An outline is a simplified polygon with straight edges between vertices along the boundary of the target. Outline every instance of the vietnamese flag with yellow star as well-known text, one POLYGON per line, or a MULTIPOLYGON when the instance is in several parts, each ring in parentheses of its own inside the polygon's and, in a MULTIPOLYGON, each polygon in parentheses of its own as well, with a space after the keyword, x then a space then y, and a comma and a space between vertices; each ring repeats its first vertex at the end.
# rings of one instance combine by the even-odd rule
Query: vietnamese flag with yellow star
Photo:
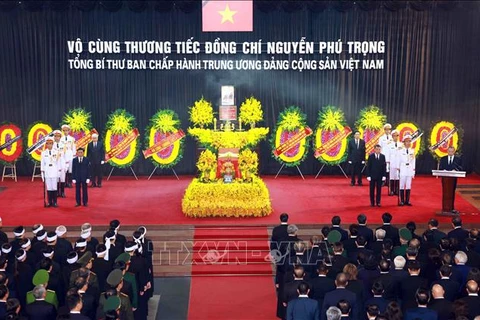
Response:
POLYGON ((214 0, 202 0, 202 26, 203 32, 236 32, 240 31, 246 32, 253 31, 253 0, 238 0, 234 1, 214 0))

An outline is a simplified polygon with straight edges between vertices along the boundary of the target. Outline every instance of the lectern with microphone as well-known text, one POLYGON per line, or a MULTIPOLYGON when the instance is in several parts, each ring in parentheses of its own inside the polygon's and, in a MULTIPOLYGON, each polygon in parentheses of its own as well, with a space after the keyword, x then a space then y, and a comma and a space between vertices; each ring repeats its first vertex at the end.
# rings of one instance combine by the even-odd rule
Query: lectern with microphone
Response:
POLYGON ((442 211, 437 215, 448 216, 456 215, 454 211, 455 186, 457 178, 463 178, 467 175, 465 171, 458 171, 436 170, 432 170, 432 176, 442 177, 442 211))

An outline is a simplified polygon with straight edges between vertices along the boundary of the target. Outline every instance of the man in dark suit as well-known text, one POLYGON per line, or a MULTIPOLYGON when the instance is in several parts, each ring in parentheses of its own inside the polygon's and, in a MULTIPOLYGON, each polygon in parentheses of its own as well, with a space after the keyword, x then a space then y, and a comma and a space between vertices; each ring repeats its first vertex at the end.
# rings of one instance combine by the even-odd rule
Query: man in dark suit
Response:
POLYGON ((466 230, 462 228, 462 221, 460 217, 456 216, 452 218, 452 227, 455 228, 448 233, 448 238, 454 238, 458 240, 461 245, 463 245, 465 240, 469 237, 469 232, 466 230))
POLYGON ((102 165, 104 164, 105 154, 104 147, 102 142, 98 141, 98 134, 92 134, 92 142, 89 143, 87 148, 88 152, 88 157, 90 161, 92 170, 92 187, 102 187, 102 180, 103 174, 102 165))
POLYGON ((429 309, 436 311, 438 315, 438 320, 446 320, 450 319, 453 311, 453 306, 452 302, 445 299, 444 294, 444 290, 441 285, 437 284, 431 288, 432 296, 429 305, 429 309))
POLYGON ((382 295, 385 299, 389 301, 393 301, 397 299, 398 292, 397 291, 398 284, 395 278, 391 272, 390 274, 390 268, 391 262, 382 258, 379 263, 380 276, 377 278, 376 282, 381 282, 383 289, 382 295))
POLYGON ((341 240, 342 242, 348 239, 348 232, 340 227, 341 221, 341 220, 340 216, 335 216, 331 219, 332 225, 330 231, 335 230, 337 230, 341 235, 341 240))
POLYGON ((326 313, 327 309, 332 306, 336 306, 340 300, 344 300, 348 301, 352 309, 352 315, 358 315, 358 308, 355 293, 352 292, 346 289, 348 282, 347 277, 345 273, 339 273, 336 278, 335 283, 336 285, 336 289, 326 294, 324 300, 322 308, 321 319, 324 320, 326 319, 326 313))
POLYGON ((90 162, 88 158, 84 157, 84 149, 80 147, 77 151, 77 157, 73 159, 72 180, 76 185, 76 207, 80 206, 82 199, 84 206, 88 206, 88 191, 87 187, 90 182, 90 162), (83 199, 81 198, 83 194, 83 199))
POLYGON ((355 178, 358 177, 357 180, 358 185, 361 186, 362 184, 362 167, 365 163, 365 141, 362 139, 360 139, 360 133, 355 131, 354 138, 349 141, 347 150, 348 154, 348 163, 352 166, 352 170, 351 185, 354 186, 355 184, 355 178))
POLYGON ((466 283, 467 296, 459 300, 464 302, 468 306, 469 318, 469 319, 473 319, 477 316, 480 315, 480 301, 478 293, 479 292, 479 288, 478 283, 473 280, 471 280, 466 283))
POLYGON ((375 145, 375 152, 369 156, 367 164, 367 179, 370 184, 370 202, 372 207, 376 205, 380 207, 381 205, 381 190, 383 182, 386 180, 386 163, 385 156, 381 153, 381 149, 380 145, 375 145), (375 195, 375 190, 376 192, 376 198, 375 195))
POLYGON ((420 263, 417 261, 410 261, 407 267, 410 276, 400 283, 400 297, 403 303, 402 310, 407 310, 416 306, 417 302, 415 301, 416 293, 419 288, 427 288, 428 284, 428 280, 420 276, 420 263))
POLYGON ((83 305, 82 299, 79 293, 73 293, 69 295, 66 298, 67 305, 70 311, 70 319, 75 320, 89 320, 91 319, 86 316, 82 315, 81 312, 83 305))
MULTIPOLYGON (((461 171, 463 170, 462 165, 462 161, 460 157, 456 156, 455 155, 455 149, 452 145, 447 149, 448 155, 443 157, 440 159, 439 170, 456 171, 461 171)), ((454 205, 455 199, 455 192, 457 184, 457 178, 453 178, 454 180, 454 185, 452 197, 452 202, 454 205)), ((453 209, 454 214, 459 212, 453 209)), ((444 178, 443 180, 442 178, 442 185, 445 181, 444 178)))
POLYGON ((437 244, 439 244, 441 239, 445 238, 447 235, 442 231, 438 230, 438 228, 439 224, 437 219, 433 218, 429 220, 428 225, 428 229, 432 231, 433 239, 433 241, 437 244))
POLYGON ((415 295, 415 299, 417 303, 417 307, 409 309, 404 316, 404 320, 413 320, 417 319, 428 320, 437 320, 438 316, 437 312, 428 308, 427 307, 430 297, 429 292, 422 288, 416 291, 415 295))
POLYGON ((317 300, 319 306, 323 306, 323 301, 326 294, 331 291, 335 290, 335 281, 327 276, 329 270, 325 263, 321 262, 317 268, 318 276, 309 280, 311 285, 312 289, 310 294, 311 298, 317 300))
POLYGON ((45 287, 40 285, 33 288, 33 294, 35 298, 35 302, 26 305, 25 312, 29 320, 46 320, 55 319, 57 313, 54 305, 45 301, 46 295, 47 295, 47 291, 45 287))
POLYGON ((390 239, 392 242, 394 246, 396 246, 400 245, 399 236, 399 230, 395 226, 391 225, 392 218, 393 218, 391 214, 387 212, 383 214, 382 215, 383 226, 376 228, 378 229, 382 229, 386 231, 385 239, 390 239))
POLYGON ((301 319, 310 320, 320 320, 320 312, 318 303, 315 300, 308 298, 308 295, 310 290, 308 284, 304 282, 299 284, 297 292, 298 292, 298 298, 289 302, 287 309, 287 320, 301 319))
POLYGON ((367 224, 367 218, 365 214, 360 214, 357 216, 358 228, 358 235, 360 235, 364 236, 368 244, 371 244, 374 240, 373 234, 373 230, 367 227, 366 222, 367 224))
POLYGON ((457 297, 460 292, 460 284, 456 281, 449 278, 452 274, 452 267, 448 265, 442 265, 439 271, 441 279, 437 280, 432 283, 432 289, 433 291, 433 286, 437 285, 441 286, 444 292, 444 296, 445 300, 453 302, 457 297))
POLYGON ((387 300, 383 297, 384 289, 382 282, 377 280, 373 283, 372 287, 372 291, 373 297, 367 300, 364 305, 365 305, 365 309, 366 311, 369 305, 374 305, 378 306, 379 311, 383 314, 386 311, 389 301, 387 300))
POLYGON ((4 285, 0 285, 0 319, 5 319, 5 318, 7 312, 7 308, 6 303, 9 296, 9 292, 8 288, 4 285))
POLYGON ((289 217, 287 213, 282 213, 280 216, 280 225, 277 226, 273 228, 271 237, 270 246, 270 251, 279 250, 281 242, 288 238, 288 234, 287 230, 288 226, 288 219, 289 217))

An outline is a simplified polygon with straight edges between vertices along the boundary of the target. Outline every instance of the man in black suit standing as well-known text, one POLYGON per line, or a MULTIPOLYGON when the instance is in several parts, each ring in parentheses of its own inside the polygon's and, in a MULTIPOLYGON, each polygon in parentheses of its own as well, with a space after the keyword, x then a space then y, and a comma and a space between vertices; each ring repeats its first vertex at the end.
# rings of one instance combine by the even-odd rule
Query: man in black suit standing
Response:
POLYGON ((302 281, 299 285, 297 290, 298 294, 298 298, 289 302, 287 309, 287 319, 297 319, 320 320, 320 313, 319 306, 316 300, 310 299, 308 296, 310 290, 308 283, 302 281))
POLYGON ((360 133, 355 131, 354 138, 355 139, 351 139, 348 144, 348 163, 352 166, 352 170, 351 185, 354 186, 355 184, 355 178, 358 176, 357 182, 360 187, 362 184, 362 165, 365 164, 365 155, 366 151, 365 146, 365 141, 362 139, 360 139, 360 133))
POLYGON ((86 316, 82 315, 81 312, 83 306, 82 297, 77 293, 72 293, 66 297, 67 305, 70 311, 70 319, 75 320, 89 320, 91 319, 86 316))
POLYGON ((89 143, 87 148, 88 152, 88 156, 91 164, 92 170, 92 183, 91 187, 97 187, 102 188, 102 179, 103 175, 102 166, 104 164, 105 154, 104 147, 102 142, 98 141, 98 134, 92 134, 92 142, 89 143))
POLYGON ((54 305, 45 301, 46 296, 47 292, 46 288, 42 285, 37 285, 33 290, 33 294, 35 298, 35 302, 26 305, 26 309, 25 313, 28 315, 28 319, 37 320, 44 320, 55 319, 57 313, 54 305))
POLYGON ((88 158, 84 157, 84 149, 80 147, 77 151, 77 157, 73 159, 72 182, 76 184, 76 207, 80 206, 82 199, 84 206, 88 206, 88 191, 87 187, 90 182, 90 162, 88 158), (83 194, 83 199, 81 198, 83 194))
MULTIPOLYGON (((462 162, 460 157, 456 156, 455 155, 455 149, 452 145, 447 149, 448 155, 443 157, 440 159, 439 170, 454 171, 462 171, 462 162)), ((454 180, 454 185, 452 197, 453 207, 455 200, 455 192, 457 184, 457 178, 453 178, 454 180)), ((453 209, 452 212, 457 213, 459 212, 453 209)), ((442 178, 442 185, 445 181, 444 178, 443 180, 442 178)))
POLYGON ((346 289, 347 285, 348 285, 348 281, 347 277, 345 273, 339 273, 337 276, 335 281, 336 289, 330 292, 326 293, 323 303, 321 317, 322 320, 326 320, 326 311, 332 306, 336 306, 340 300, 344 300, 348 301, 352 309, 352 314, 358 314, 358 309, 356 295, 352 292, 346 289))
POLYGON ((381 188, 383 183, 386 179, 386 161, 385 156, 381 153, 381 149, 380 145, 376 145, 374 149, 375 152, 370 155, 368 159, 367 166, 367 179, 370 184, 370 199, 371 205, 373 208, 376 204, 379 208, 381 205, 381 188), (375 195, 375 189, 376 191, 376 198, 375 195))

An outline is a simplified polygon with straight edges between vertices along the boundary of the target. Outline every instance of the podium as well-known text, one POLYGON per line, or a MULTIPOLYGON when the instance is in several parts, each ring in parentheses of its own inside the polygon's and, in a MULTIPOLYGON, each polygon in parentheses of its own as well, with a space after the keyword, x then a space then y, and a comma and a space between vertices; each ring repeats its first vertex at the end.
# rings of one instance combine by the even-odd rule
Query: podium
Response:
POLYGON ((436 170, 432 170, 432 175, 438 177, 442 177, 442 211, 437 215, 448 216, 457 215, 452 211, 454 210, 455 190, 456 186, 457 178, 463 178, 467 175, 465 171, 456 171, 436 170))

